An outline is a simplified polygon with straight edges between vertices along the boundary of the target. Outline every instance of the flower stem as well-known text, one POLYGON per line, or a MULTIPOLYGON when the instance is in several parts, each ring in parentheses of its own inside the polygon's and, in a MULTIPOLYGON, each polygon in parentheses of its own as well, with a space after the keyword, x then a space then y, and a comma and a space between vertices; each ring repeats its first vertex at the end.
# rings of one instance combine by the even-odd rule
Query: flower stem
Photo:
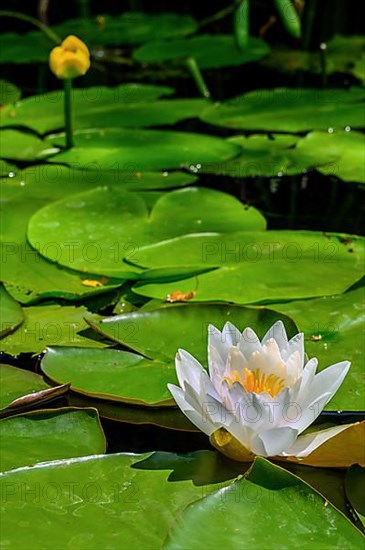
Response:
POLYGON ((15 11, 5 10, 0 10, 0 17, 10 17, 25 21, 36 26, 43 32, 53 41, 58 44, 62 41, 60 37, 52 30, 46 25, 37 19, 32 17, 15 11))
POLYGON ((66 143, 66 149, 71 149, 73 146, 73 140, 72 117, 72 79, 64 79, 64 109, 65 121, 66 143))
POLYGON ((78 0, 79 8, 79 13, 81 18, 86 19, 90 18, 90 13, 89 0, 78 0))
POLYGON ((196 84, 199 91, 203 97, 209 99, 211 96, 210 92, 205 82, 199 67, 194 57, 191 57, 186 60, 186 65, 196 84))
POLYGON ((320 45, 320 60, 321 74, 322 88, 326 88, 327 86, 327 79, 328 81, 327 74, 327 44, 323 41, 320 45))

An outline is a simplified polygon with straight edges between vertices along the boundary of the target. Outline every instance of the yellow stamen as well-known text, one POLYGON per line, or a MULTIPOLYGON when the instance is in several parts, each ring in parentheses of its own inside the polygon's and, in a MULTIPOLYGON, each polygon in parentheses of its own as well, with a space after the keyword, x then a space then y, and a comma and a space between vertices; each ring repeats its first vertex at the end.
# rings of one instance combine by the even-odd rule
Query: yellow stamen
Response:
POLYGON ((243 385, 239 372, 236 370, 232 371, 231 371, 230 375, 226 375, 222 378, 228 382, 230 388, 235 382, 241 383, 239 384, 243 385))
POLYGON ((284 380, 277 376, 273 374, 268 375, 263 373, 261 373, 259 369, 252 371, 246 367, 243 375, 245 375, 244 379, 243 386, 249 393, 254 393, 258 394, 267 392, 271 397, 275 397, 278 393, 284 389, 285 385, 284 380))
POLYGON ((245 367, 243 378, 237 370, 232 371, 229 375, 225 375, 224 378, 228 383, 230 388, 235 382, 239 383, 245 388, 247 392, 252 393, 260 394, 265 392, 273 398, 285 388, 285 383, 283 379, 276 375, 272 374, 268 375, 263 373, 258 369, 252 371, 245 367))

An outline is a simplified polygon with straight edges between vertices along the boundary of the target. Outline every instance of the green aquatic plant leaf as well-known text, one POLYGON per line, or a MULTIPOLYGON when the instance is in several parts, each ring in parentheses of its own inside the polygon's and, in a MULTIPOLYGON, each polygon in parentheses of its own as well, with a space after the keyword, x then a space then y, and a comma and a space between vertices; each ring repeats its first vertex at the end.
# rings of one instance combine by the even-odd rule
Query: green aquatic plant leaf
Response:
MULTIPOLYGON (((109 128, 154 126, 174 124, 184 119, 198 117, 207 105, 207 101, 200 99, 157 99, 161 96, 171 95, 173 88, 141 84, 124 84, 113 88, 101 86, 95 87, 73 89, 72 93, 73 111, 73 128, 78 129, 105 127, 109 128)), ((1 112, 0 122, 3 127, 25 126, 42 134, 52 131, 62 130, 64 126, 64 118, 63 107, 64 99, 63 89, 45 94, 32 96, 13 104, 6 106, 1 112)))
POLYGON ((81 130, 74 133, 75 147, 67 152, 62 150, 65 144, 65 134, 50 135, 44 143, 44 149, 38 156, 50 162, 63 163, 83 169, 92 164, 100 170, 123 170, 124 166, 133 164, 138 172, 185 168, 203 163, 229 159, 239 153, 239 147, 220 138, 196 133, 164 131, 159 130, 123 129, 105 129, 81 130))
POLYGON ((170 382, 176 383, 175 366, 156 360, 150 360, 134 353, 109 349, 103 350, 98 350, 91 348, 54 347, 47 349, 46 353, 41 362, 41 368, 48 378, 59 384, 70 382, 72 391, 95 398, 138 405, 156 407, 174 404, 166 384, 170 382))
POLYGON ((1 322, 0 329, 0 338, 1 338, 12 332, 17 329, 19 325, 23 322, 24 318, 21 306, 12 298, 4 288, 0 282, 0 296, 1 300, 0 311, 1 322))
MULTIPOLYGON (((30 243, 50 260, 67 267, 87 273, 99 273, 107 276, 137 278, 139 270, 125 262, 136 264, 140 246, 189 233, 219 231, 227 233, 238 230, 265 229, 265 220, 257 210, 243 205, 235 198, 225 193, 205 188, 191 187, 174 191, 159 198, 150 213, 146 204, 138 194, 125 192, 117 187, 102 187, 88 192, 69 196, 38 211, 29 222, 28 237, 30 243), (57 255, 45 244, 51 242, 57 243, 57 255), (68 243, 74 243, 71 256, 68 243)), ((202 265, 200 270, 205 270, 206 266, 202 265)))
POLYGON ((107 338, 122 344, 144 356, 174 365, 175 355, 179 348, 185 349, 199 360, 207 368, 207 351, 208 331, 209 323, 221 329, 228 320, 243 331, 245 327, 250 326, 262 337, 273 323, 280 317, 284 323, 289 334, 293 335, 297 332, 295 323, 285 314, 281 315, 271 309, 263 307, 258 308, 214 303, 204 304, 188 303, 172 304, 165 304, 154 310, 142 310, 98 320, 87 319, 88 323, 98 332, 107 338))
POLYGON ((189 235, 147 246, 139 249, 135 256, 136 265, 149 269, 142 274, 138 283, 133 287, 133 291, 143 296, 165 300, 169 294, 178 290, 183 293, 195 290, 193 301, 223 301, 243 304, 294 300, 342 293, 364 275, 364 239, 360 237, 307 231, 277 231, 236 233, 232 234, 189 235), (168 282, 161 281, 161 273, 168 267, 178 272, 177 267, 216 268, 196 276, 168 282), (337 277, 332 277, 335 268, 337 277))
MULTIPOLYGON (((194 32, 197 27, 196 21, 189 15, 170 13, 151 14, 139 12, 130 12, 126 11, 120 15, 101 15, 89 19, 83 18, 69 19, 57 25, 52 26, 52 30, 62 37, 72 34, 78 35, 91 48, 95 58, 100 64, 106 55, 101 46, 114 46, 118 47, 122 45, 137 44, 163 37, 164 38, 184 36, 194 32)), ((0 63, 23 64, 40 62, 47 63, 50 50, 55 45, 53 40, 40 31, 32 31, 23 34, 12 32, 2 33, 0 37, 0 49, 2 53, 0 63)))
POLYGON ((66 459, 5 472, 0 477, 1 492, 4 496, 3 511, 8 519, 2 530, 3 539, 9 541, 9 546, 22 550, 35 546, 52 550, 69 545, 74 549, 88 548, 94 550, 106 547, 128 550, 144 548, 160 548, 178 514, 190 503, 226 484, 237 475, 237 468, 226 466, 217 453, 205 451, 181 456, 170 453, 159 453, 154 460, 146 461, 152 455, 115 454, 66 459), (180 481, 168 481, 169 471, 173 469, 180 473, 180 481), (27 521, 38 526, 36 530, 29 530, 27 521), (42 510, 43 522, 38 521, 42 510), (192 482, 192 475, 197 484, 192 482))
MULTIPOLYGON (((91 347, 96 348, 105 347, 106 344, 90 335, 87 330, 88 326, 83 318, 87 315, 91 315, 84 306, 77 307, 73 306, 63 306, 56 304, 49 305, 40 305, 23 308, 24 318, 24 322, 14 333, 10 334, 3 339, 1 343, 1 350, 12 355, 17 356, 22 353, 32 353, 34 354, 44 352, 47 346, 58 345, 78 347, 91 347)), ((94 316, 95 321, 99 316, 94 316)))
POLYGON ((39 462, 83 456, 93 454, 103 454, 106 449, 106 440, 99 419, 97 411, 91 408, 87 409, 68 408, 42 410, 14 416, 0 420, 0 429, 1 443, 0 458, 1 470, 4 471, 25 466, 32 466, 39 462))
MULTIPOLYGON (((24 170, 17 170, 10 173, 10 177, 0 179, 1 198, 1 242, 0 246, 2 262, 1 271, 1 276, 6 289, 13 298, 23 304, 35 303, 43 298, 62 298, 72 300, 76 300, 96 294, 100 294, 118 287, 124 282, 102 280, 96 281, 96 287, 86 286, 87 275, 73 271, 60 268, 45 259, 32 248, 26 238, 26 231, 28 222, 32 214, 37 211, 40 207, 77 190, 89 189, 91 185, 89 174, 81 172, 79 176, 72 170, 57 166, 37 165, 24 170)), ((49 248, 56 246, 48 241, 49 248)))
POLYGON ((351 368, 339 390, 326 408, 339 411, 344 410, 363 410, 364 406, 365 394, 363 382, 364 348, 359 343, 365 328, 365 314, 363 309, 364 287, 349 291, 341 295, 282 303, 272 304, 272 308, 291 317, 305 336, 305 346, 308 357, 318 357, 320 369, 343 360, 351 361, 351 368))
POLYGON ((212 550, 218 548, 228 548, 233 550, 250 549, 262 549, 271 540, 273 525, 277 528, 275 542, 278 548, 309 549, 318 548, 342 547, 354 550, 363 543, 363 536, 349 520, 321 495, 296 476, 262 458, 256 458, 253 466, 244 476, 230 485, 195 502, 186 507, 173 526, 163 546, 165 550, 203 547, 212 550), (270 521, 262 520, 270 516, 270 521))
POLYGON ((364 136, 361 132, 352 131, 348 126, 347 131, 341 132, 311 132, 303 139, 299 141, 296 150, 298 158, 309 155, 317 156, 323 159, 327 156, 332 158, 317 168, 321 173, 338 177, 345 181, 365 183, 365 165, 364 136))
POLYGON ((133 54, 134 59, 142 63, 182 62, 191 57, 195 59, 201 69, 216 68, 229 66, 240 65, 258 60, 265 56, 269 51, 267 44, 261 40, 255 37, 248 38, 246 47, 240 49, 237 45, 232 35, 216 34, 206 34, 190 38, 186 38, 167 40, 157 40, 149 42, 136 49, 133 54))
POLYGON ((292 88, 275 88, 277 89, 257 90, 251 91, 225 102, 216 104, 203 111, 201 117, 204 122, 233 129, 273 132, 304 132, 312 130, 342 130, 346 127, 363 127, 363 102, 365 95, 363 88, 340 89, 292 88))
POLYGON ((0 364, 0 408, 1 412, 8 407, 15 401, 27 395, 34 394, 50 388, 50 386, 45 382, 41 376, 35 373, 5 364, 0 364))

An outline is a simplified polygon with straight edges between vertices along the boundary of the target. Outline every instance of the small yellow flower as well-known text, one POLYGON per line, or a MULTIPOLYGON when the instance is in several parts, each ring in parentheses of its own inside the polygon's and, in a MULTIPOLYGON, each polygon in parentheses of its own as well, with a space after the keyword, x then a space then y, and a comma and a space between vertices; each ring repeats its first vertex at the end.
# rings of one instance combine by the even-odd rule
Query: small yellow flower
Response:
POLYGON ((62 43, 51 51, 49 58, 49 64, 52 71, 59 79, 71 79, 85 74, 88 70, 90 66, 90 53, 86 45, 80 39, 73 35, 69 35, 62 43))

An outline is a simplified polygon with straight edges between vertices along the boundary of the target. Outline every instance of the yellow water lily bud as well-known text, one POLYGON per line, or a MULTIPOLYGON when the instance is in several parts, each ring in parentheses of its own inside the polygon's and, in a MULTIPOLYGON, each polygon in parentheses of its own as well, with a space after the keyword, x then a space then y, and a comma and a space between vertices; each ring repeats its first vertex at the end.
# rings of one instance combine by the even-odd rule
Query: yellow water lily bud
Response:
POLYGON ((86 45, 80 39, 73 35, 70 35, 62 42, 60 46, 55 47, 51 52, 49 58, 49 64, 52 71, 59 79, 71 79, 85 74, 88 70, 90 66, 90 53, 86 45))

